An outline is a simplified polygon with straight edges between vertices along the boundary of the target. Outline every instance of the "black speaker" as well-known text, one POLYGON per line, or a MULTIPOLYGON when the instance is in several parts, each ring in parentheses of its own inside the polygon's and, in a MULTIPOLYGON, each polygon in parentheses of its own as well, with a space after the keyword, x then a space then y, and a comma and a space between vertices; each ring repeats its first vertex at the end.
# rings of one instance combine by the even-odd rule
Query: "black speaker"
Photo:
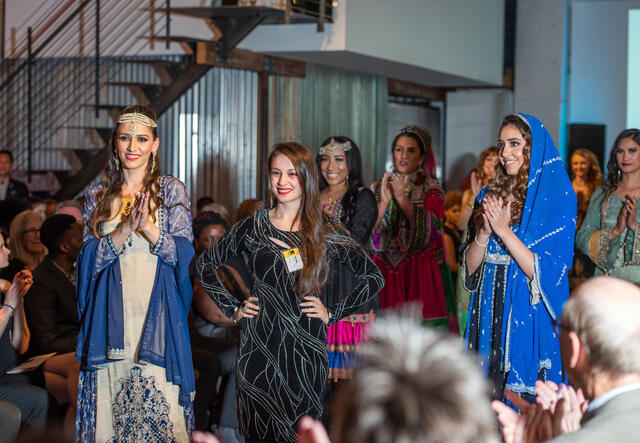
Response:
POLYGON ((590 150, 595 154, 598 159, 601 168, 604 172, 604 166, 607 159, 604 158, 605 146, 605 125, 595 124, 569 124, 569 163, 570 161, 570 157, 575 149, 581 148, 590 150))

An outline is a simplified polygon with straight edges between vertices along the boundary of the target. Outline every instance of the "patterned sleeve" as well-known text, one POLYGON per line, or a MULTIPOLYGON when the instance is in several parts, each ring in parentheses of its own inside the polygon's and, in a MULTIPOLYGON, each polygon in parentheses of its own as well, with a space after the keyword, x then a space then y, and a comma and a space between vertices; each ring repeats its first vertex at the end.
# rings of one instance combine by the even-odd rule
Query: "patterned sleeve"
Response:
POLYGON ((459 271, 461 276, 464 289, 472 292, 477 290, 480 280, 480 278, 484 271, 484 266, 485 262, 484 257, 480 266, 475 270, 473 274, 468 275, 466 260, 466 253, 470 245, 474 240, 476 235, 476 228, 475 221, 473 217, 473 212, 480 206, 484 193, 484 189, 475 200, 471 216, 469 219, 468 224, 466 241, 460 247, 461 254, 459 271))
POLYGON ((336 304, 328 307, 332 312, 333 322, 352 314, 358 311, 359 307, 375 296, 381 290, 384 285, 384 279, 380 271, 365 251, 349 238, 335 235, 335 239, 328 239, 329 251, 331 258, 345 266, 356 277, 354 289, 336 304))
MULTIPOLYGON (((120 255, 124 252, 124 244, 118 251, 111 238, 110 233, 99 238, 99 242, 96 253, 96 267, 95 272, 101 271, 120 255)), ((96 196, 102 188, 104 184, 100 183, 90 187, 87 193, 83 213, 83 226, 84 224, 83 239, 84 242, 94 237, 89 227, 89 221, 93 212, 96 208, 98 204, 96 196)))
POLYGON ((367 244, 376 221, 377 215, 377 208, 375 195, 372 191, 366 188, 362 188, 357 194, 354 200, 355 207, 353 217, 346 227, 352 238, 362 246, 367 244))
POLYGON ((226 287, 218 274, 217 269, 233 257, 238 255, 245 250, 244 240, 251 237, 254 216, 248 216, 233 226, 222 238, 217 241, 201 254, 197 260, 195 266, 195 273, 203 288, 228 318, 230 318, 240 303, 226 287))
POLYGON ((619 250, 622 246, 625 234, 619 236, 612 240, 610 238, 612 226, 602 226, 602 211, 605 195, 604 188, 601 187, 595 190, 590 200, 588 210, 581 227, 576 235, 576 245, 582 252, 589 256, 594 263, 601 269, 605 271, 612 268, 615 262, 619 250))
POLYGON ((161 211, 158 211, 160 219, 159 222, 160 233, 156 244, 151 246, 151 252, 171 265, 175 267, 177 260, 177 254, 174 236, 180 236, 186 238, 189 242, 193 241, 192 223, 190 203, 183 183, 174 177, 166 177, 164 183, 162 183, 162 196, 164 204, 168 207, 161 211))

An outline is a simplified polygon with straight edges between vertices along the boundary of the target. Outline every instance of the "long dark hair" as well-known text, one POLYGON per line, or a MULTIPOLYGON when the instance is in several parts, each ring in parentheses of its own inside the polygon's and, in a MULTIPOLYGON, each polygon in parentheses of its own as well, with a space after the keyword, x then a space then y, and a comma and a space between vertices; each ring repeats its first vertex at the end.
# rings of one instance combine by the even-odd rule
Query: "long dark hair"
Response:
MULTIPOLYGON (((512 178, 507 173, 501 162, 496 165, 496 173, 494 179, 489 183, 489 187, 486 192, 486 196, 493 195, 499 197, 506 201, 509 195, 513 193, 514 199, 511 208, 511 226, 518 224, 521 218, 527 193, 532 138, 531 131, 528 125, 521 117, 512 114, 505 117, 500 128, 500 132, 505 127, 511 125, 515 126, 521 133, 525 141, 523 152, 524 163, 515 177, 515 182, 512 186, 512 178)), ((483 226, 482 209, 475 210, 473 216, 478 230, 483 226)))
MULTIPOLYGON (((93 212, 87 225, 95 237, 101 237, 99 230, 100 224, 111 217, 111 205, 114 198, 120 197, 120 195, 124 181, 124 173, 117 158, 116 145, 117 131, 119 124, 116 123, 111 136, 110 142, 112 154, 106 169, 106 182, 104 187, 97 193, 96 197, 98 204, 96 208, 93 212)), ((156 221, 156 216, 155 211, 152 211, 152 201, 157 209, 164 204, 159 195, 161 174, 160 173, 160 158, 156 151, 155 160, 155 166, 152 166, 152 162, 148 160, 147 167, 147 173, 143 181, 143 192, 148 192, 150 196, 148 208, 154 222, 156 221)), ((137 113, 142 114, 155 121, 156 117, 154 111, 146 106, 139 105, 135 105, 124 108, 119 115, 130 113, 137 113)), ((154 141, 157 138, 157 128, 151 128, 154 141)))
MULTIPOLYGON (((320 205, 318 177, 318 171, 311 151, 304 145, 295 142, 277 143, 268 158, 268 170, 271 171, 273 159, 280 154, 285 155, 292 163, 296 171, 298 180, 303 191, 301 204, 292 226, 299 220, 301 226, 300 233, 302 238, 300 248, 304 266, 298 279, 296 288, 299 297, 317 293, 321 291, 327 282, 329 267, 324 245, 327 237, 332 233, 332 226, 325 216, 320 205)), ((273 195, 270 201, 274 201, 273 195)))
POLYGON ((614 192, 617 188, 619 180, 618 174, 619 168, 616 157, 619 146, 622 141, 627 138, 631 138, 636 143, 640 145, 640 130, 636 129, 624 129, 617 137, 614 142, 607 165, 607 175, 604 184, 605 189, 607 194, 614 192))
MULTIPOLYGON (((345 158, 348 170, 348 175, 349 187, 342 198, 341 202, 343 209, 343 214, 340 221, 344 224, 349 220, 351 220, 355 212, 355 199, 359 189, 363 186, 362 181, 362 161, 360 152, 358 147, 354 141, 348 137, 344 136, 333 136, 328 138, 322 143, 322 147, 329 145, 333 140, 341 144, 348 142, 351 144, 351 149, 345 151, 345 158)), ((318 170, 319 184, 320 191, 326 189, 328 185, 321 172, 320 166, 321 166, 322 155, 318 154, 316 157, 316 162, 318 170)))

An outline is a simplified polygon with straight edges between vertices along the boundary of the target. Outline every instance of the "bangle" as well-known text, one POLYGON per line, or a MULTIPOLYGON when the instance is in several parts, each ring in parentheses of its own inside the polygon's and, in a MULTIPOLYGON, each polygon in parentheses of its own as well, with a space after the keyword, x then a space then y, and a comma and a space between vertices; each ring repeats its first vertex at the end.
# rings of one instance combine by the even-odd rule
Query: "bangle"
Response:
POLYGON ((232 317, 232 321, 236 324, 240 323, 239 322, 236 318, 236 314, 238 310, 239 310, 241 306, 239 305, 237 306, 236 306, 233 312, 232 317))
POLYGON ((487 247, 489 240, 487 240, 487 242, 483 244, 479 242, 476 235, 474 238, 474 241, 478 246, 483 247, 487 247))
POLYGON ((2 304, 2 307, 6 307, 5 306, 11 309, 13 314, 13 312, 14 312, 16 308, 10 305, 5 303, 6 304, 2 304))

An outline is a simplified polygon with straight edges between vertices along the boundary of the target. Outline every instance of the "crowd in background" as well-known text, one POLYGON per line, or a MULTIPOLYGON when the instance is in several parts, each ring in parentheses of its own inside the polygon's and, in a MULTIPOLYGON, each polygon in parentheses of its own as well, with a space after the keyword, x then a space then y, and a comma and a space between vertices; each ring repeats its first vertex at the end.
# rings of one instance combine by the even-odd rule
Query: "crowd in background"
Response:
MULTIPOLYGON (((325 407, 324 425, 332 427, 338 441, 370 441, 372 433, 385 430, 418 442, 420 433, 439 427, 431 422, 449 420, 427 402, 409 406, 413 394, 401 392, 424 382, 391 379, 398 392, 379 380, 380 373, 396 373, 417 354, 425 353, 424 360, 406 372, 415 376, 418 367, 434 376, 448 368, 459 368, 460 374, 443 375, 442 383, 454 386, 469 376, 463 391, 481 407, 473 413, 462 398, 452 399, 450 405, 459 409, 458 427, 443 428, 444 436, 465 430, 458 441, 471 441, 480 434, 492 441, 492 428, 487 429, 488 400, 472 375, 478 373, 446 338, 419 327, 418 323, 465 335, 471 349, 490 353, 503 338, 496 332, 485 340, 481 335, 483 293, 497 290, 506 282, 476 273, 465 254, 483 248, 497 257, 495 263, 481 263, 479 273, 516 273, 497 256, 512 239, 498 234, 502 215, 482 214, 483 204, 505 209, 509 192, 516 196, 508 211, 519 211, 516 225, 522 226, 528 214, 541 214, 555 197, 557 205, 576 200, 576 214, 561 213, 575 223, 576 235, 567 232, 572 254, 558 252, 555 256, 574 257, 563 270, 555 261, 556 279, 568 278, 569 287, 583 289, 562 312, 563 301, 542 300, 562 323, 567 339, 576 341, 573 348, 562 347, 564 369, 579 380, 574 389, 561 384, 567 380, 563 372, 541 379, 538 367, 532 377, 536 392, 518 392, 493 365, 500 366, 500 358, 489 355, 485 369, 493 383, 507 387, 506 398, 520 410, 522 417, 503 404, 494 402, 507 441, 523 441, 523 432, 530 432, 538 442, 578 428, 588 400, 598 396, 604 388, 588 380, 591 367, 564 355, 589 346, 608 347, 597 338, 585 338, 580 318, 597 315, 582 306, 600 305, 593 293, 605 295, 608 287, 619 288, 620 303, 637 313, 636 289, 613 280, 587 280, 595 275, 607 275, 640 284, 640 244, 637 217, 640 188, 640 130, 624 130, 616 139, 603 175, 594 153, 582 148, 571 153, 567 166, 574 194, 563 199, 562 171, 549 167, 558 155, 545 130, 536 129, 537 120, 521 118, 529 128, 520 128, 520 119, 503 123, 503 127, 517 127, 529 146, 527 169, 537 160, 543 185, 534 192, 541 197, 532 204, 531 167, 518 190, 499 183, 511 175, 504 164, 505 149, 518 159, 517 147, 501 146, 486 148, 460 189, 445 192, 435 176, 435 160, 429 132, 417 126, 402 127, 392 143, 393 169, 373 184, 362 183, 360 148, 348 136, 331 136, 317 147, 318 209, 367 253, 386 281, 378 296, 368 298, 344 316, 330 319, 325 342, 330 367, 324 381, 331 387, 322 407, 338 396, 335 408, 325 407), (370 417, 391 412, 383 405, 373 412, 375 401, 365 394, 375 388, 389 398, 399 397, 402 413, 409 416, 416 407, 420 411, 412 421, 371 424, 370 417), (406 304, 413 312, 411 321, 374 320, 381 310, 399 308, 406 304), (571 414, 574 420, 564 428, 554 421, 571 414), (368 369, 354 375, 365 356, 368 369), (337 392, 343 381, 354 379, 341 393, 337 392), (380 339, 360 348, 370 335, 380 339), (414 335, 415 340, 402 344, 402 338, 414 335), (533 407, 521 402, 521 396, 532 401, 533 407)), ((77 310, 76 271, 78 255, 89 230, 86 197, 61 202, 31 197, 25 184, 11 179, 12 152, 0 150, 0 277, 3 309, 0 314, 0 419, 38 431, 48 423, 60 423, 68 437, 76 428, 78 385, 86 387, 76 349, 82 321, 77 310), (28 357, 53 353, 37 370, 14 374, 8 372, 28 357)), ((195 255, 186 268, 194 291, 188 327, 195 380, 194 418, 196 430, 213 431, 225 442, 243 441, 247 425, 238 423, 236 365, 242 322, 214 301, 196 261, 239 222, 274 207, 274 194, 265 202, 253 199, 240 202, 235 214, 206 195, 197 200, 183 229, 192 231, 195 255)), ((244 251, 223 262, 216 277, 249 315, 256 302, 250 254, 244 251)), ((335 266, 319 298, 325 306, 336 306, 358 283, 358 274, 344 266, 335 266)), ((637 360, 620 369, 612 361, 590 353, 589 362, 597 369, 611 370, 615 374, 640 374, 637 360)), ((517 257, 513 259, 523 270, 525 289, 542 269, 534 250, 529 275, 517 257)), ((623 328, 608 317, 607 305, 600 314, 612 330, 623 328)), ((426 396, 439 390, 436 382, 418 389, 426 396)), ((637 340, 637 331, 621 330, 618 336, 637 340)), ((547 229, 554 232, 572 224, 563 220, 547 229)), ((136 248, 128 233, 120 246, 136 248)), ((493 391, 493 400, 503 400, 503 390, 493 391)), ((560 343, 550 359, 560 360, 560 343)), ((490 298, 491 309, 506 309, 490 298)), ((15 424, 8 428, 8 435, 17 435, 15 424)), ((640 358, 633 348, 629 360, 640 358)), ((539 292, 545 294, 544 281, 539 292)))

